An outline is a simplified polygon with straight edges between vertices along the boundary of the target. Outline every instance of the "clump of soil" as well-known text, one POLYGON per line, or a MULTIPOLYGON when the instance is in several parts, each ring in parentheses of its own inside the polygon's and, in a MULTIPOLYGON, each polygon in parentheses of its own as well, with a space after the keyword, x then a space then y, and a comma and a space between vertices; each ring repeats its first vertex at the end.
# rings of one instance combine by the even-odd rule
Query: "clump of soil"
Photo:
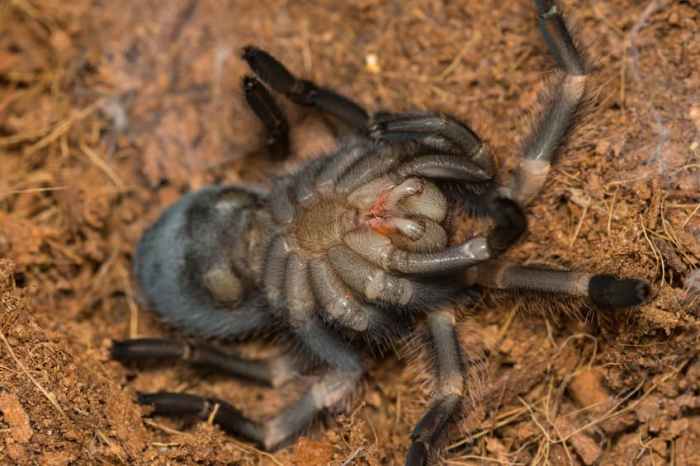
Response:
MULTIPOLYGON (((285 465, 402 464, 412 429, 429 401, 429 377, 419 360, 389 356, 371 369, 366 385, 348 410, 280 452, 268 455, 226 435, 212 425, 145 418, 148 410, 133 403, 135 391, 180 390, 225 398, 254 417, 270 415, 303 390, 304 380, 278 392, 181 366, 126 368, 107 359, 111 339, 173 334, 137 305, 129 273, 132 250, 141 233, 164 207, 185 192, 212 183, 248 181, 269 185, 269 173, 287 170, 291 164, 270 164, 260 150, 262 129, 241 98, 240 79, 247 71, 238 54, 241 47, 252 42, 272 52, 299 74, 340 91, 373 110, 437 109, 466 121, 489 143, 503 173, 513 166, 540 93, 551 81, 552 64, 538 31, 531 2, 384 2, 184 1, 105 2, 99 6, 88 0, 13 0, 0 6, 0 259, 0 456, 2 464, 280 464, 285 465)), ((540 197, 529 207, 530 233, 508 256, 523 262, 645 278, 653 285, 654 299, 637 309, 613 314, 591 309, 586 303, 549 296, 488 294, 467 312, 459 335, 470 352, 487 356, 471 375, 474 406, 450 435, 441 456, 453 464, 700 464, 700 362, 698 354, 700 227, 700 2, 610 0, 603 2, 563 2, 591 62, 591 100, 540 197)), ((314 126, 317 115, 288 106, 294 124, 314 126)))

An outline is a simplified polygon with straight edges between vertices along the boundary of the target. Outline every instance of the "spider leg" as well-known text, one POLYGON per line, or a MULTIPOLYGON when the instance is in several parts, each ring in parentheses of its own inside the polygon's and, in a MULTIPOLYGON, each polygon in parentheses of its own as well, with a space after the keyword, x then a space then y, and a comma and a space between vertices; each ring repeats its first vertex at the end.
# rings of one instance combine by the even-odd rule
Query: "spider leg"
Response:
POLYGON ((446 115, 432 112, 419 112, 417 113, 382 113, 375 116, 369 128, 370 136, 375 139, 381 139, 398 141, 417 140, 441 152, 460 153, 467 156, 474 155, 480 150, 483 144, 480 139, 469 127, 446 115))
POLYGON ((476 133, 464 124, 453 118, 443 114, 428 112, 410 113, 394 114, 388 113, 376 114, 369 129, 370 136, 375 139, 394 141, 400 141, 415 140, 436 152, 458 156, 455 160, 467 160, 480 169, 478 176, 485 176, 491 180, 493 172, 493 161, 486 147, 476 133))
POLYGON ((304 349, 317 360, 328 365, 330 369, 318 381, 313 384, 304 396, 286 408, 281 413, 265 423, 265 437, 262 444, 266 450, 274 449, 287 443, 297 437, 322 411, 339 408, 341 404, 354 390, 361 379, 365 371, 358 353, 323 326, 320 320, 311 316, 301 325, 292 329, 304 349))
POLYGON ((539 26, 545 41, 560 68, 564 69, 568 74, 575 75, 582 75, 586 74, 584 61, 577 49, 565 23, 562 14, 554 0, 535 0, 539 16, 539 26))
POLYGON ((156 393, 139 393, 137 399, 139 404, 152 406, 153 410, 150 415, 164 416, 175 418, 195 417, 201 420, 207 420, 211 417, 212 421, 228 433, 257 443, 264 436, 261 426, 243 415, 239 410, 223 400, 182 393, 160 392, 156 393))
POLYGON ((295 219, 296 209, 290 197, 291 180, 286 177, 281 178, 283 179, 275 180, 270 197, 270 208, 273 218, 277 223, 284 224, 289 224, 295 219))
POLYGON ((487 237, 488 245, 492 257, 496 257, 506 250, 512 245, 524 234, 527 229, 527 219, 520 205, 511 199, 504 197, 494 197, 487 200, 488 212, 494 224, 487 237))
POLYGON ((466 271, 466 279, 468 284, 478 284, 486 287, 500 289, 521 289, 569 294, 569 295, 587 297, 600 308, 609 309, 624 308, 641 304, 649 298, 650 290, 648 284, 642 280, 626 278, 621 279, 605 274, 592 274, 584 272, 571 272, 524 266, 508 262, 490 261, 471 268, 466 271))
POLYGON ((537 195, 544 183, 557 150, 565 137, 575 118, 577 109, 584 95, 587 70, 582 56, 577 49, 560 11, 553 0, 536 0, 540 29, 551 54, 555 59, 560 70, 564 72, 564 77, 557 84, 549 103, 525 140, 522 158, 508 189, 511 197, 522 205, 526 205, 537 195))
MULTIPOLYGON (((482 262, 491 257, 486 238, 478 236, 458 245, 434 252, 411 252, 395 247, 389 239, 371 230, 362 230, 345 235, 344 241, 350 247, 340 246, 332 248, 329 252, 329 257, 332 263, 337 264, 343 260, 354 264, 350 273, 356 273, 365 267, 359 257, 353 258, 355 252, 370 261, 380 265, 385 269, 406 274, 432 274, 457 270, 482 262)), ((360 280, 371 282, 374 274, 368 271, 369 276, 360 275, 360 280)))
POLYGON ((400 177, 405 178, 411 176, 417 176, 436 179, 440 179, 471 183, 485 182, 490 180, 494 177, 478 165, 468 160, 458 156, 448 155, 429 155, 416 158, 404 164, 395 171, 400 177))
POLYGON ((280 386, 296 377, 299 372, 299 366, 293 358, 285 354, 266 358, 254 359, 244 358, 232 353, 228 353, 207 345, 193 345, 168 339, 158 338, 142 338, 114 342, 111 351, 111 358, 122 362, 148 360, 171 361, 181 360, 195 366, 210 368, 274 387, 280 386))
POLYGON ((364 134, 367 129, 369 116, 363 108, 353 101, 331 90, 318 86, 310 81, 297 78, 280 62, 265 51, 253 46, 246 46, 243 50, 243 58, 254 73, 274 90, 283 94, 293 102, 299 105, 315 107, 334 116, 356 131, 364 134))
POLYGON ((293 331, 305 349, 319 360, 332 368, 316 382, 310 388, 301 398, 287 407, 280 413, 267 421, 259 422, 251 420, 234 407, 225 401, 188 394, 164 393, 139 394, 137 401, 141 404, 152 405, 154 409, 153 414, 174 417, 195 416, 203 420, 210 418, 226 432, 253 442, 267 450, 273 450, 286 444, 298 436, 323 410, 336 408, 353 391, 363 375, 364 371, 359 355, 323 327, 318 320, 312 319, 293 331))
POLYGON ((430 407, 415 427, 411 435, 412 442, 409 448, 406 461, 406 466, 425 466, 429 458, 453 416, 459 409, 465 385, 464 368, 464 360, 455 329, 455 323, 454 310, 441 309, 428 314, 427 322, 433 347, 436 354, 437 384, 430 407))
POLYGON ((290 247, 284 236, 278 235, 272 241, 267 252, 264 269, 264 288, 268 301, 273 308, 278 309, 283 307, 284 303, 284 286, 289 255, 290 247))
POLYGON ((340 278, 327 261, 323 259, 314 259, 310 265, 310 273, 313 289, 326 319, 357 331, 366 331, 371 327, 376 327, 377 323, 383 315, 378 309, 360 302, 355 298, 350 290, 340 278))
POLYGON ((273 159, 280 160, 287 158, 290 152, 289 125, 287 118, 283 111, 275 101, 273 97, 264 85, 257 79, 251 76, 244 76, 242 80, 242 86, 246 101, 248 105, 265 127, 266 133, 266 144, 268 152, 273 159))
POLYGON ((350 168, 367 154, 369 150, 368 142, 363 140, 358 140, 341 148, 335 157, 328 161, 321 169, 315 178, 316 190, 320 193, 327 195, 334 192, 338 181, 350 168))
MULTIPOLYGON (((332 325, 349 329, 362 334, 372 343, 387 343, 387 338, 400 335, 406 328, 406 322, 398 321, 388 313, 376 306, 357 299, 330 264, 325 259, 315 259, 310 262, 310 276, 314 293, 320 305, 319 309, 322 319, 332 325)), ((411 321, 407 315, 404 321, 411 321)))
MULTIPOLYGON (((335 181, 335 192, 342 195, 347 196, 356 189, 386 174, 403 160, 420 154, 420 147, 414 140, 389 144, 377 144, 370 146, 371 156, 366 154, 350 166, 335 181)), ((338 162, 339 166, 345 166, 345 161, 340 158, 330 162, 329 167, 331 173, 337 172, 333 166, 338 162)), ((325 169, 319 174, 320 178, 326 178, 325 169)))
POLYGON ((286 306, 288 310, 288 320, 294 325, 299 325, 311 318, 316 304, 309 278, 309 267, 308 260, 295 252, 289 255, 284 288, 285 294, 286 306))
POLYGON ((356 253, 346 245, 339 245, 331 248, 328 252, 328 259, 334 270, 350 288, 362 294, 370 301, 380 300, 386 303, 403 306, 407 306, 414 301, 419 294, 416 289, 416 284, 408 279, 388 273, 356 253))

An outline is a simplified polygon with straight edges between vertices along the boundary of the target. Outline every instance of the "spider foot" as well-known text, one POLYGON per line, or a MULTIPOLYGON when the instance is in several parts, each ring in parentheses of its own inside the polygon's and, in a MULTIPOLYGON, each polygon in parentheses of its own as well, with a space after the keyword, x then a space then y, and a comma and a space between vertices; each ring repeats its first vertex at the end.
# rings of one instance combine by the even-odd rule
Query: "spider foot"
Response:
POLYGON ((369 128, 369 133, 372 138, 398 141, 407 140, 416 140, 435 150, 448 153, 457 153, 470 157, 475 155, 483 146, 481 140, 470 128, 453 118, 443 114, 430 112, 397 114, 382 112, 374 115, 372 123, 369 128))
POLYGON ((651 291, 649 285, 643 280, 627 278, 625 279, 619 279, 611 275, 603 274, 592 276, 589 285, 589 298, 599 307, 605 309, 616 309, 630 307, 639 305, 645 302, 649 299, 651 291))
POLYGON ((251 70, 264 82, 278 92, 285 94, 295 91, 299 94, 299 80, 280 62, 267 52, 254 46, 247 46, 243 48, 242 57, 247 63, 251 70))
POLYGON ((411 436, 412 440, 406 459, 406 466, 423 466, 427 465, 433 450, 437 448, 437 444, 446 428, 449 421, 455 412, 459 403, 460 397, 456 395, 448 395, 436 401, 416 426, 411 436))
POLYGON ((427 463, 429 457, 428 452, 428 445, 423 442, 413 442, 410 446, 408 452, 405 465, 408 466, 425 466, 427 463))
POLYGON ((349 99, 329 89, 321 87, 310 81, 297 78, 279 61, 267 52, 254 46, 245 46, 243 50, 242 57, 248 64, 252 71, 264 82, 277 92, 284 94, 288 99, 299 105, 310 106, 329 113, 356 130, 365 131, 367 127, 368 116, 366 111, 361 106, 349 99))
POLYGON ((225 401, 211 398, 206 398, 194 395, 179 393, 160 392, 156 393, 139 393, 137 400, 139 404, 153 406, 152 415, 157 415, 176 418, 194 417, 203 420, 210 420, 228 433, 245 439, 260 445, 263 433, 261 427, 256 423, 243 416, 241 412, 225 401))
POLYGON ((284 113, 265 86, 257 79, 251 76, 244 76, 242 83, 243 90, 247 104, 263 124, 266 131, 266 144, 269 153, 273 159, 278 160, 284 159, 288 156, 290 151, 289 130, 289 124, 284 113))
POLYGON ((149 361, 170 362, 181 361, 196 367, 204 367, 237 377, 274 387, 280 386, 297 377, 300 369, 303 365, 292 356, 286 354, 256 359, 243 357, 235 353, 221 351, 216 347, 200 344, 193 345, 173 340, 158 338, 143 338, 112 342, 111 357, 123 363, 142 361, 149 361))
POLYGON ((584 75, 586 71, 585 61, 577 48, 564 20, 562 13, 556 4, 554 0, 537 0, 536 4, 539 15, 539 19, 540 29, 553 57, 554 57, 561 69, 572 75, 584 75))
POLYGON ((491 201, 490 213, 494 222, 494 226, 487 238, 489 250, 493 257, 497 257, 515 243, 523 235, 527 228, 527 220, 525 215, 520 206, 514 201, 510 199, 502 197, 497 197, 491 201))

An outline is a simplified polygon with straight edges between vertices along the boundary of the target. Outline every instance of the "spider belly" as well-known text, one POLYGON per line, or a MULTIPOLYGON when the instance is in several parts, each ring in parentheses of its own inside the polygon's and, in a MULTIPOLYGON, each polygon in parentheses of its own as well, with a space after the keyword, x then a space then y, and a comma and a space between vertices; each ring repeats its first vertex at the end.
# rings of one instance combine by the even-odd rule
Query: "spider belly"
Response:
POLYGON ((259 194, 236 186, 211 186, 185 195, 176 203, 168 208, 154 224, 145 232, 138 245, 134 260, 134 274, 141 296, 164 321, 192 334, 224 337, 245 332, 246 328, 254 329, 265 316, 260 311, 266 304, 257 291, 263 263, 263 253, 272 234, 272 222, 269 214, 262 207, 264 201, 259 194), (235 308, 244 311, 237 314, 229 311, 235 308))
POLYGON ((400 160, 382 161, 375 145, 365 142, 356 147, 341 147, 334 155, 311 163, 297 174, 279 181, 270 196, 269 205, 275 233, 267 248, 261 280, 265 296, 272 307, 287 312, 286 318, 293 327, 303 325, 313 313, 319 312, 323 319, 358 332, 364 332, 383 319, 377 305, 408 306, 418 297, 417 284, 397 269, 397 265, 406 261, 409 254, 437 251, 446 248, 448 235, 442 225, 447 215, 447 200, 438 187, 428 180, 412 176, 402 176, 393 170, 400 160))

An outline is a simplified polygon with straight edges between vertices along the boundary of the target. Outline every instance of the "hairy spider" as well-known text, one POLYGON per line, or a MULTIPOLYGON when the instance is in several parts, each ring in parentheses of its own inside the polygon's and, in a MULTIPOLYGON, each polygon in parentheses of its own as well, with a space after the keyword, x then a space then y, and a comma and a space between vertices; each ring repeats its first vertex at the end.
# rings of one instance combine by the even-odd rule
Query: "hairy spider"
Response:
POLYGON ((282 158, 289 152, 289 124, 264 84, 299 105, 316 107, 350 128, 354 136, 340 142, 335 152, 307 164, 296 173, 276 179, 270 194, 233 186, 212 186, 183 196, 144 234, 136 252, 134 271, 143 295, 163 320, 199 337, 238 339, 267 332, 285 335, 305 351, 260 359, 248 359, 204 345, 192 345, 164 339, 137 339, 115 342, 111 354, 117 360, 179 359, 277 387, 313 366, 323 368, 304 396, 267 421, 253 421, 225 401, 178 393, 139 394, 138 403, 153 406, 155 415, 210 418, 224 430, 271 450, 293 441, 321 412, 338 407, 354 390, 365 374, 367 348, 412 330, 417 317, 424 317, 435 353, 436 385, 432 403, 413 431, 406 465, 426 465, 448 423, 459 412, 465 389, 465 372, 470 364, 458 344, 452 303, 474 287, 539 290, 587 297, 600 308, 619 308, 638 305, 648 298, 648 286, 640 280, 521 266, 496 259, 527 230, 523 208, 540 192, 557 149, 572 124, 585 89, 586 66, 553 0, 536 0, 540 29, 562 75, 552 93, 553 97, 526 139, 520 162, 512 177, 501 185, 496 181, 491 157, 486 146, 470 128, 451 117, 435 113, 378 113, 371 116, 355 102, 309 81, 298 79, 271 55, 254 47, 245 47, 243 57, 256 76, 243 77, 245 99, 266 127, 269 153, 282 158), (455 217, 464 213, 490 219, 493 225, 485 235, 476 234, 461 244, 449 245, 455 217))

